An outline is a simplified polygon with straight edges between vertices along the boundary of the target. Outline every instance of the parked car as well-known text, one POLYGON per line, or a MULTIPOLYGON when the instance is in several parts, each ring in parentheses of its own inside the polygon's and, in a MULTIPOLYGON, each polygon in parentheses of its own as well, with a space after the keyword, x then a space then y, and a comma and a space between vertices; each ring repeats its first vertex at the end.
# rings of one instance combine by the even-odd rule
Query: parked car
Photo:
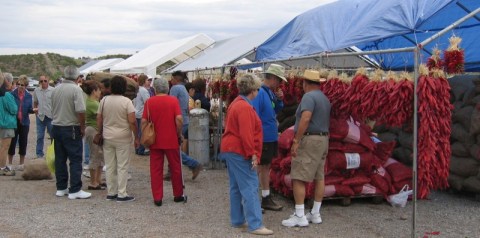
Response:
POLYGON ((30 91, 34 91, 36 87, 37 88, 39 85, 39 81, 33 78, 30 78, 29 76, 28 80, 29 84, 28 82, 27 90, 30 91))

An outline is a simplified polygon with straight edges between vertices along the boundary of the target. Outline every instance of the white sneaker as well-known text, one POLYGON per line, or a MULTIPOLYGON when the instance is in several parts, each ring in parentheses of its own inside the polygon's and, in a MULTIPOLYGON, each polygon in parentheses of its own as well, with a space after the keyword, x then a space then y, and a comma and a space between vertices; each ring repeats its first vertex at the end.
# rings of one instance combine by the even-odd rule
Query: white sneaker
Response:
POLYGON ((83 170, 89 170, 89 165, 87 164, 85 165, 83 165, 83 170))
POLYGON ((320 224, 322 223, 322 219, 321 218, 320 213, 312 213, 310 212, 306 214, 306 217, 309 222, 315 224, 320 224))
POLYGON ((90 172, 85 171, 81 173, 83 174, 82 175, 88 178, 92 177, 90 176, 90 172))
POLYGON ((68 193, 68 189, 63 189, 65 190, 57 190, 56 192, 56 196, 61 197, 66 196, 70 193, 68 193))
POLYGON ((102 171, 105 172, 106 172, 106 166, 103 166, 102 171))
POLYGON ((86 199, 91 197, 91 193, 87 192, 85 192, 82 190, 79 191, 68 195, 68 198, 73 200, 76 199, 86 199))
POLYGON ((281 221, 283 226, 292 227, 298 226, 300 227, 304 227, 309 225, 309 223, 306 217, 306 216, 299 217, 294 213, 295 214, 291 215, 289 219, 281 221))
POLYGON ((17 166, 16 165, 16 170, 19 171, 24 171, 24 165, 22 164, 17 166))

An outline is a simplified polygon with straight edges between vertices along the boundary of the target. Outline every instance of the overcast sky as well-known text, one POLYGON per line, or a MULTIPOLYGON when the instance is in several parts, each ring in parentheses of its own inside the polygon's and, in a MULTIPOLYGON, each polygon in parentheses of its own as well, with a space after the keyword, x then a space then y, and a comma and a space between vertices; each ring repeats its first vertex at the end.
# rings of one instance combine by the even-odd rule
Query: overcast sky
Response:
POLYGON ((152 44, 174 40, 202 33, 206 34, 215 40, 219 40, 239 35, 273 29, 278 29, 303 12, 318 6, 335 0, 213 0, 75 0, 68 1, 51 0, 0 0, 1 9, 0 20, 1 35, 0 40, 0 55, 15 54, 52 52, 74 57, 89 56, 94 57, 110 54, 131 54, 152 44))

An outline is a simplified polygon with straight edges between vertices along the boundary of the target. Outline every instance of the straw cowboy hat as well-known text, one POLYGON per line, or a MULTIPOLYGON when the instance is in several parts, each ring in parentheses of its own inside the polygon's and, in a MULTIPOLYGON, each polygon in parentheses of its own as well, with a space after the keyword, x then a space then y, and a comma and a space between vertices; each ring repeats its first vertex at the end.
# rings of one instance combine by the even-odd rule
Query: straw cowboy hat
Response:
POLYGON ((284 77, 285 73, 285 68, 283 66, 276 64, 271 64, 268 68, 265 74, 271 74, 276 76, 286 82, 287 82, 287 79, 284 77))
POLYGON ((305 70, 302 77, 307 80, 315 82, 325 82, 327 80, 326 77, 321 76, 319 71, 313 70, 305 70))

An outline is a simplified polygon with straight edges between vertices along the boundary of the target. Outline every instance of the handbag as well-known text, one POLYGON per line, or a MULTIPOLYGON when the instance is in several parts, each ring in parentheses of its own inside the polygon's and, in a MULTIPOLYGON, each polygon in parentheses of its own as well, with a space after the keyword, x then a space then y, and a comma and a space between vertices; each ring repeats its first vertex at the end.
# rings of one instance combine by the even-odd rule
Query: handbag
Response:
MULTIPOLYGON (((94 144, 99 146, 103 146, 104 138, 103 139, 103 134, 104 133, 100 132, 98 133, 94 136, 93 141, 94 144)), ((106 97, 104 101, 102 104, 102 124, 103 122, 103 110, 106 99, 106 97)), ((103 125, 101 125, 98 127, 103 129, 103 125)))
POLYGON ((147 111, 148 119, 147 123, 144 124, 141 129, 142 131, 142 135, 140 141, 140 142, 143 146, 148 147, 153 144, 155 143, 155 136, 156 138, 154 125, 153 123, 150 116, 148 104, 146 104, 147 106, 147 111))

